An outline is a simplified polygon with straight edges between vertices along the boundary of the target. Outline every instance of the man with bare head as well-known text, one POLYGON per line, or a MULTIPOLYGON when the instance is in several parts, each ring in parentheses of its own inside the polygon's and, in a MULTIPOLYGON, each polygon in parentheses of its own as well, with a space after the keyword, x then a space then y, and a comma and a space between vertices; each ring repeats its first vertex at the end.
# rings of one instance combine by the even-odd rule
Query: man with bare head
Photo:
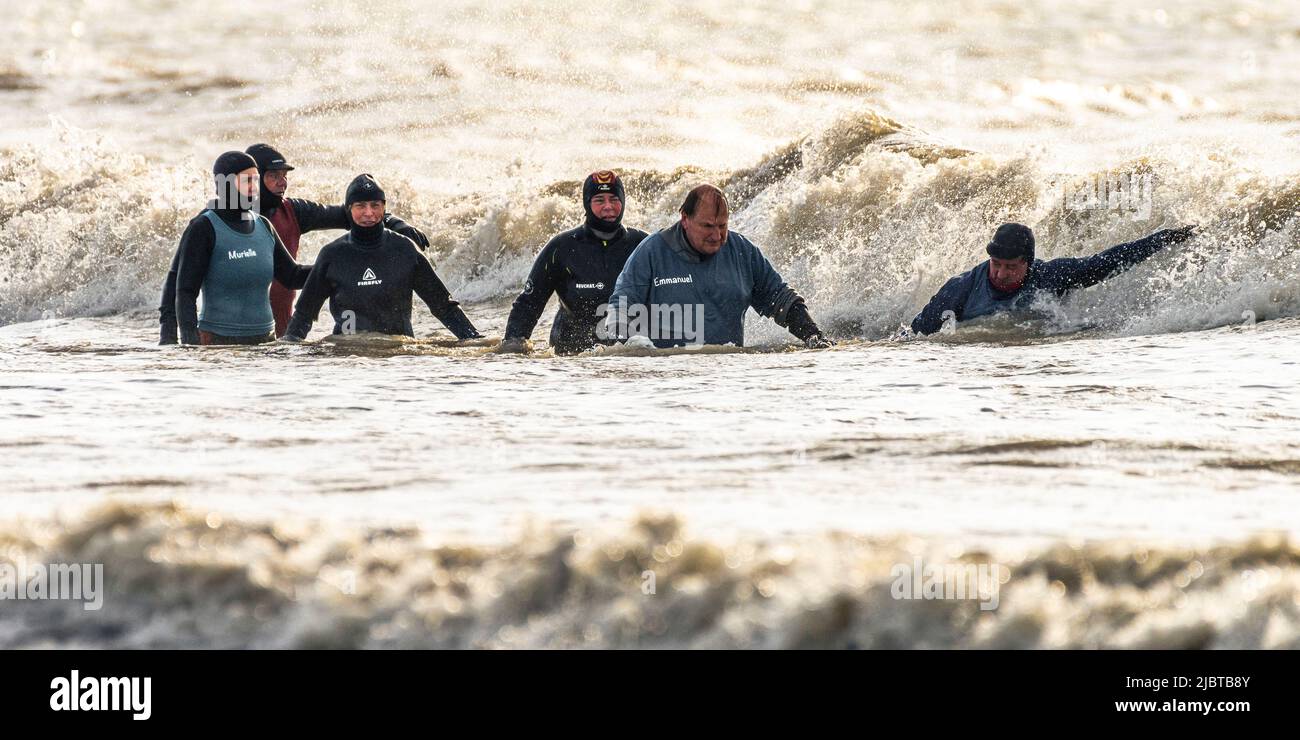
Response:
POLYGON ((809 313, 803 298, 789 287, 758 248, 744 236, 728 230, 729 204, 723 191, 707 183, 690 190, 681 206, 679 222, 646 238, 631 255, 618 278, 608 308, 609 317, 606 332, 621 342, 640 335, 662 348, 695 344, 723 344, 744 345, 744 317, 749 307, 777 322, 813 349, 831 346, 809 313))

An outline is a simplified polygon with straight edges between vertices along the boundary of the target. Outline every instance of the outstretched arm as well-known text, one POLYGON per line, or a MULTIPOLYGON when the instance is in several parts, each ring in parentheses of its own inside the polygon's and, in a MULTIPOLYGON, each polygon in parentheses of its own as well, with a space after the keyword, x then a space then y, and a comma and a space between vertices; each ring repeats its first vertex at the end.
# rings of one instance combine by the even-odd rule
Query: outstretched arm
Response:
MULTIPOLYGON (((350 228, 351 222, 345 205, 327 206, 312 201, 300 199, 290 199, 302 233, 324 229, 335 229, 344 230, 350 228)), ((424 233, 397 217, 390 214, 385 214, 384 227, 412 239, 423 252, 429 245, 428 238, 424 233)))
POLYGON ((1087 258, 1063 258, 1046 262, 1040 269, 1045 286, 1058 292, 1090 287, 1148 259, 1166 246, 1187 240, 1194 234, 1195 226, 1191 225, 1172 229, 1164 229, 1138 240, 1118 245, 1087 258))
POLYGON ((294 198, 288 200, 291 204, 300 228, 301 233, 325 229, 348 229, 351 224, 344 206, 326 206, 312 201, 294 198))
POLYGON ((385 227, 390 230, 405 236, 413 241, 422 252, 427 252, 429 245, 429 241, 427 237, 423 232, 399 218, 390 214, 386 214, 383 222, 385 227))

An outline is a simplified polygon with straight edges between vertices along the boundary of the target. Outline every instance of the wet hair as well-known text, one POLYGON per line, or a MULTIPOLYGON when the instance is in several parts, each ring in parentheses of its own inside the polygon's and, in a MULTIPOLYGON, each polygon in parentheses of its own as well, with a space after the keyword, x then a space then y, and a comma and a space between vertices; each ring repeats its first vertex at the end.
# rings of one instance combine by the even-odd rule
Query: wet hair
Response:
POLYGON ((718 188, 710 184, 703 184, 692 189, 687 195, 680 208, 680 212, 687 217, 693 218, 702 202, 716 203, 721 210, 729 212, 729 205, 725 194, 718 188))

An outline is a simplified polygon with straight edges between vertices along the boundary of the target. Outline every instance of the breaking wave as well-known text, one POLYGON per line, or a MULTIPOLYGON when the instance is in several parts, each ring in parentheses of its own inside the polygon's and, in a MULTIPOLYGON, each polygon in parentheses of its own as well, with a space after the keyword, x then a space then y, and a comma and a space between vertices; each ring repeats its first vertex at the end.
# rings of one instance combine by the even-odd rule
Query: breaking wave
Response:
POLYGON ((80 601, 13 601, 0 612, 0 647, 424 648, 579 647, 914 648, 1300 648, 1300 549, 1281 534, 1206 546, 1118 543, 1059 543, 1012 554, 910 538, 870 539, 828 532, 785 540, 745 539, 717 542, 694 536, 682 520, 646 514, 628 525, 592 532, 535 526, 504 543, 477 546, 429 543, 417 528, 341 529, 303 523, 253 523, 165 504, 145 505, 117 503, 55 521, 0 531, 0 552, 11 563, 99 563, 107 583, 100 611, 86 611, 80 601), (974 598, 926 599, 897 585, 907 567, 924 563, 961 567, 996 564, 1000 575, 974 598))
MULTIPOLYGON (((819 318, 841 337, 885 338, 915 313, 945 280, 979 262, 987 236, 1004 220, 1024 221, 1037 229, 1040 257, 1081 256, 1179 222, 1201 223, 1198 237, 1101 286, 1038 306, 1046 321, 1035 330, 1049 334, 1086 327, 1121 334, 1180 332, 1300 314, 1300 248, 1296 247, 1300 176, 1269 177, 1247 170, 1215 151, 1159 153, 1081 173, 1048 173, 1033 155, 1005 159, 966 150, 866 109, 792 142, 750 166, 734 170, 623 171, 629 190, 628 223, 652 230, 669 224, 686 190, 704 179, 723 185, 734 201, 733 228, 753 238, 810 302, 819 318), (1116 207, 1072 207, 1069 194, 1099 183, 1137 183, 1141 200, 1116 207)), ((180 232, 202 199, 207 175, 197 168, 161 164, 55 120, 56 143, 5 149, 0 176, 0 324, 55 318, 103 315, 152 308, 180 232)), ((521 284, 533 255, 550 236, 579 222, 578 180, 558 180, 543 188, 520 185, 512 191, 434 198, 400 180, 386 184, 394 210, 428 231, 437 268, 463 301, 484 301, 510 295, 521 284)), ((290 194, 333 203, 338 188, 303 174, 290 194)), ((312 235, 304 242, 308 259, 328 237, 312 235)))

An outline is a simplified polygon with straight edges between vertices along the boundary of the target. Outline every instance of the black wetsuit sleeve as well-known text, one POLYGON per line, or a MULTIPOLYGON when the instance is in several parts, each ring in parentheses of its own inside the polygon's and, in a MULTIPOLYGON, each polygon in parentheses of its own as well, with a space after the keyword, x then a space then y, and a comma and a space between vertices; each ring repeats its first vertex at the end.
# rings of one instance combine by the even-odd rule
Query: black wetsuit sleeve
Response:
POLYGON ((1093 286, 1148 259, 1170 242, 1164 230, 1135 241, 1117 245, 1087 258, 1061 258, 1046 262, 1039 268, 1043 286, 1058 293, 1093 286))
POLYGON ((801 296, 789 286, 762 252, 746 240, 741 240, 748 248, 754 282, 750 305, 762 316, 773 318, 779 326, 789 327, 788 313, 795 304, 804 301, 801 296))
POLYGON ((275 242, 274 250, 274 279, 288 289, 297 290, 305 285, 312 269, 310 265, 301 265, 291 256, 278 234, 268 222, 267 226, 270 230, 275 242))
POLYGON ((422 253, 416 252, 416 262, 412 285, 414 291, 429 307, 434 316, 440 320, 459 340, 482 337, 456 301, 452 299, 448 290, 437 275, 428 259, 422 253))
POLYGON ((330 256, 329 249, 324 249, 318 256, 315 264, 311 270, 295 305, 294 311, 284 335, 300 339, 305 339, 326 300, 331 296, 333 289, 327 276, 330 256))
POLYGON ((169 345, 178 343, 178 337, 176 307, 176 287, 178 266, 180 257, 180 249, 178 248, 174 255, 164 282, 159 308, 160 316, 160 345, 169 345))
POLYGON ((393 231, 412 240, 422 252, 426 252, 429 245, 429 241, 426 235, 418 229, 399 218, 390 214, 386 214, 383 222, 386 229, 393 231))
POLYGON ((793 335, 802 341, 806 341, 810 338, 821 334, 822 332, 809 312, 804 301, 801 297, 786 311, 787 328, 793 335))
POLYGON ((551 296, 556 290, 559 284, 558 274, 562 269, 556 262, 558 249, 556 240, 551 240, 539 253, 531 269, 523 290, 513 303, 505 331, 505 339, 529 339, 551 296))
POLYGON ((344 206, 326 206, 312 201, 300 199, 290 199, 298 222, 301 233, 325 229, 349 229, 351 224, 344 206))
POLYGON ((175 292, 175 311, 181 342, 185 344, 199 344, 197 301, 209 267, 215 243, 215 233, 211 223, 205 218, 197 218, 191 222, 182 236, 178 250, 175 292))
MULTIPOLYGON (((292 199, 293 208, 299 224, 300 232, 305 233, 316 230, 329 229, 347 230, 352 226, 346 206, 327 206, 311 201, 299 199, 292 199)), ((412 239, 422 251, 427 249, 429 242, 425 234, 396 216, 387 213, 384 220, 384 227, 412 239)))
POLYGON ((932 334, 939 331, 943 324, 943 314, 947 311, 952 311, 956 320, 961 320, 962 309, 970 293, 969 274, 951 278, 932 298, 922 311, 912 320, 911 327, 914 332, 925 335, 932 334))

